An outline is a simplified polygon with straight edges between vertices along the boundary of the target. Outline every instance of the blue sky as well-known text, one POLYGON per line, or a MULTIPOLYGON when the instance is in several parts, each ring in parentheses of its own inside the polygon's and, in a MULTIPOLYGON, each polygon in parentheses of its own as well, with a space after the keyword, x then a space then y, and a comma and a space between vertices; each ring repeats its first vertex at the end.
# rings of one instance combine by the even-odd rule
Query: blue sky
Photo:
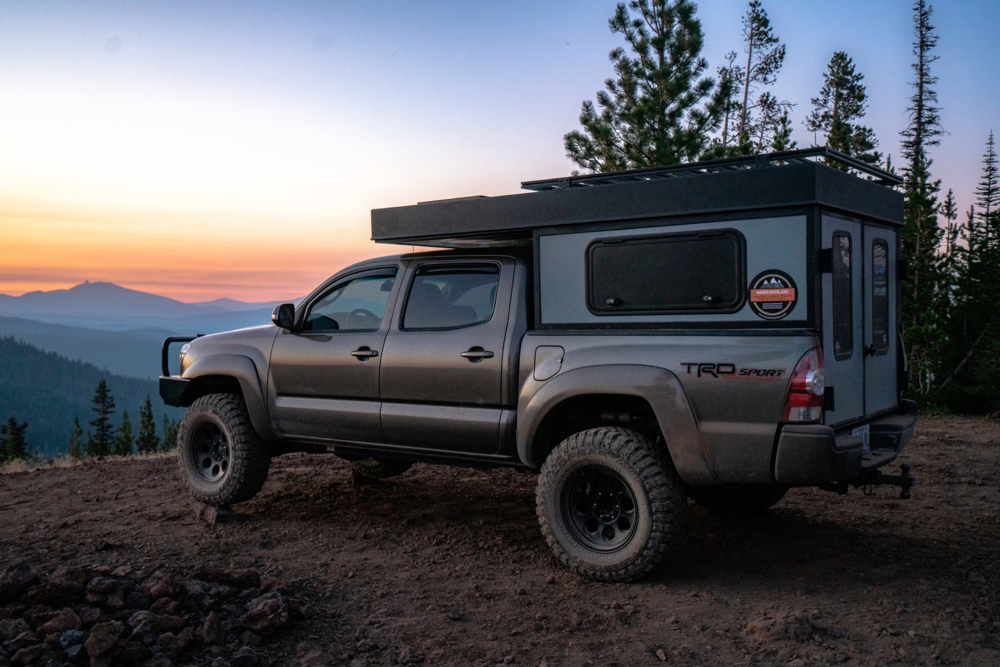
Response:
MULTIPOLYGON (((574 168, 563 152, 562 135, 576 127, 581 101, 592 98, 612 71, 606 54, 621 42, 606 27, 615 2, 497 2, 293 2, 3 3, 0 7, 0 171, 0 232, 9 239, 0 250, 0 293, 67 286, 83 280, 109 280, 190 300, 219 296, 274 298, 299 294, 351 260, 392 251, 368 242, 370 208, 447 197, 518 192, 519 181, 565 174, 574 168)), ((898 160, 898 133, 906 124, 913 32, 910 2, 764 0, 776 32, 788 46, 788 56, 774 93, 798 104, 792 115, 800 147, 812 143, 801 123, 822 83, 822 72, 834 50, 848 51, 865 77, 869 95, 867 123, 874 127, 882 149, 898 160)), ((935 176, 954 189, 963 208, 971 204, 986 135, 1000 126, 1000 3, 955 1, 935 6, 940 60, 934 65, 946 136, 933 152, 935 176)), ((698 4, 712 72, 728 50, 741 50, 740 19, 747 2, 707 0, 698 4)))

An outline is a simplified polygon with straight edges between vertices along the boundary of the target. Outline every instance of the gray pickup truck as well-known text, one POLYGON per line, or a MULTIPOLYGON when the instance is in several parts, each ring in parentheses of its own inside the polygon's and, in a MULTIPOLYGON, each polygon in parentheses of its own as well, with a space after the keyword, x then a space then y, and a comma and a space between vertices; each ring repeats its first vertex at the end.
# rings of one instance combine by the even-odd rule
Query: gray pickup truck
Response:
POLYGON ((790 487, 815 486, 845 494, 849 486, 895 484, 907 498, 913 476, 882 474, 913 435, 916 405, 900 398, 906 365, 898 331, 902 199, 895 176, 826 149, 524 183, 531 193, 441 201, 372 211, 373 240, 445 248, 363 261, 334 275, 298 303, 278 306, 269 325, 201 337, 167 339, 159 391, 167 404, 188 407, 178 437, 180 467, 191 493, 206 503, 229 504, 249 499, 262 489, 272 456, 291 451, 331 452, 352 462, 358 474, 381 478, 405 472, 413 462, 483 467, 511 466, 537 472, 537 513, 543 533, 559 560, 581 575, 604 581, 629 581, 653 571, 681 538, 690 499, 715 512, 759 512, 779 501, 790 487), (179 376, 167 371, 169 345, 182 340, 179 376))

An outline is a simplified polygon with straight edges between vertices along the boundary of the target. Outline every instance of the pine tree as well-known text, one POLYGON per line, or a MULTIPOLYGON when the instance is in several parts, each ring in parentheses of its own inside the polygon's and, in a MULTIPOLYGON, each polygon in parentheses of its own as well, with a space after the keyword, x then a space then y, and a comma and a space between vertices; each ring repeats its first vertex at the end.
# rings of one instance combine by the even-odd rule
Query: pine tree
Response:
POLYGON ((123 411, 122 420, 115 439, 112 454, 116 456, 131 456, 133 452, 133 446, 134 438, 130 419, 127 411, 123 411))
POLYGON ((851 58, 843 51, 834 52, 824 76, 824 84, 818 97, 812 98, 813 110, 804 123, 810 132, 823 132, 825 136, 825 146, 872 164, 880 164, 882 155, 876 151, 877 141, 871 129, 852 122, 864 117, 867 104, 867 97, 863 74, 857 71, 851 58))
POLYGON ((156 451, 159 444, 159 440, 156 434, 156 427, 154 419, 150 397, 147 395, 144 403, 140 410, 140 422, 138 435, 136 443, 139 454, 148 454, 156 451))
POLYGON ((27 460, 28 454, 25 432, 28 426, 27 422, 19 424, 15 417, 9 417, 7 423, 0 427, 0 438, 2 438, 2 447, 6 461, 23 460, 27 460))
POLYGON ((742 81, 743 87, 737 136, 742 152, 761 152, 767 149, 765 138, 773 129, 778 118, 790 110, 792 103, 777 100, 768 92, 760 92, 762 88, 774 84, 784 61, 786 49, 772 29, 769 19, 759 0, 751 0, 748 10, 742 19, 744 47, 747 57, 742 81), (759 96, 755 100, 751 96, 759 92, 759 96), (754 118, 755 109, 758 117, 754 118))
POLYGON ((775 126, 771 143, 773 151, 781 151, 792 150, 797 147, 797 142, 791 139, 792 125, 788 115, 786 111, 777 121, 775 126))
POLYGON ((741 114, 741 105, 737 97, 743 86, 744 72, 741 66, 734 63, 738 56, 734 50, 725 55, 727 65, 717 69, 720 87, 727 91, 724 107, 723 122, 720 135, 713 143, 709 150, 712 157, 717 158, 730 157, 738 153, 737 148, 739 144, 738 136, 738 119, 741 114))
POLYGON ((107 386, 106 380, 102 378, 99 383, 92 400, 93 406, 93 411, 97 416, 90 423, 95 429, 88 443, 87 457, 102 456, 110 455, 113 438, 113 429, 109 418, 114 412, 116 405, 113 397, 107 386))
POLYGON ((83 432, 78 418, 74 418, 73 430, 70 436, 70 440, 67 454, 68 458, 75 460, 80 460, 83 456, 83 432))
POLYGON ((695 17, 696 7, 691 0, 631 0, 627 5, 619 4, 609 24, 611 30, 625 39, 633 56, 620 47, 609 53, 617 77, 605 81, 606 90, 597 93, 598 112, 592 101, 584 101, 579 119, 583 131, 573 130, 563 137, 568 157, 581 167, 597 173, 695 161, 704 153, 712 133, 719 128, 726 111, 731 82, 727 79, 718 84, 710 77, 701 77, 709 64, 702 56, 703 36, 700 21, 695 17))
POLYGON ((169 452, 176 449, 179 426, 178 422, 170 419, 165 414, 162 421, 163 437, 161 445, 161 451, 165 452, 169 452))

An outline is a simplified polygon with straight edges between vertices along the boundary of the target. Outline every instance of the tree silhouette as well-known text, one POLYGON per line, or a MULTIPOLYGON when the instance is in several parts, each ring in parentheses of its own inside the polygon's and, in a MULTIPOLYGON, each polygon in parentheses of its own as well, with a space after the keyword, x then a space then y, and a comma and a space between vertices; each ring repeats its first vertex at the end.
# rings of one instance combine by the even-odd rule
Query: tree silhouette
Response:
POLYGON ((88 442, 87 456, 107 456, 111 451, 113 432, 110 417, 114 412, 116 406, 112 395, 108 388, 106 380, 102 378, 99 383, 92 400, 93 406, 92 410, 97 415, 90 423, 94 428, 91 438, 88 442))

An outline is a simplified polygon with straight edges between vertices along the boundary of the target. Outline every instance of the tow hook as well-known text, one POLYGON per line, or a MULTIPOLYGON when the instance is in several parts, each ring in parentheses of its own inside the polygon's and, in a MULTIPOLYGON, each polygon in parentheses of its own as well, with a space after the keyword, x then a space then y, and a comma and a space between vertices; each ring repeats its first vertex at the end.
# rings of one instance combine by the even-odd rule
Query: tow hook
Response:
POLYGON ((820 489, 837 493, 841 495, 847 495, 849 485, 857 488, 862 487, 864 495, 872 495, 874 487, 882 485, 897 486, 901 488, 899 499, 906 500, 911 498, 911 489, 916 483, 915 477, 910 474, 910 465, 903 463, 900 467, 901 475, 888 475, 878 469, 864 474, 848 482, 839 482, 820 485, 820 489))
POLYGON ((900 466, 901 474, 897 475, 891 475, 885 474, 880 470, 875 470, 859 478, 857 486, 864 486, 866 495, 870 495, 872 487, 883 485, 899 486, 901 489, 899 498, 903 500, 907 500, 911 498, 911 494, 910 489, 916 484, 916 480, 914 476, 910 474, 910 467, 907 463, 900 466))

